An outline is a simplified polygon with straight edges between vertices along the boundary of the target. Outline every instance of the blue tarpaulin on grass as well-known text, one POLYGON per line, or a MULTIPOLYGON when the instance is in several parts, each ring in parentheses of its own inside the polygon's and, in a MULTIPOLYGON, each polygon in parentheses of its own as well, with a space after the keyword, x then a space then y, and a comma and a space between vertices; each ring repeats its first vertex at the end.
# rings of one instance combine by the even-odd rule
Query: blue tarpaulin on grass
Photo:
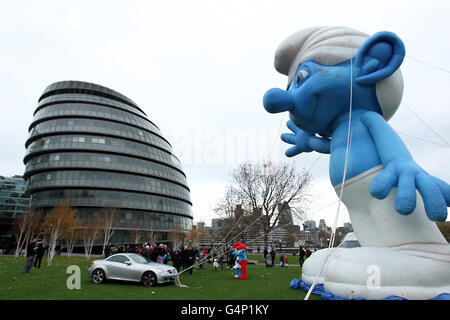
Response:
MULTIPOLYGON (((312 292, 314 294, 319 295, 325 300, 350 300, 346 298, 340 297, 326 290, 325 289, 323 284, 316 284, 312 292)), ((307 283, 300 279, 294 278, 290 283, 290 288, 302 290, 306 292, 311 288, 311 284, 307 283)), ((443 293, 433 298, 429 300, 450 300, 450 293, 443 293)), ((383 299, 384 300, 408 300, 398 296, 390 296, 383 299)), ((367 300, 361 297, 355 297, 351 300, 367 300)))

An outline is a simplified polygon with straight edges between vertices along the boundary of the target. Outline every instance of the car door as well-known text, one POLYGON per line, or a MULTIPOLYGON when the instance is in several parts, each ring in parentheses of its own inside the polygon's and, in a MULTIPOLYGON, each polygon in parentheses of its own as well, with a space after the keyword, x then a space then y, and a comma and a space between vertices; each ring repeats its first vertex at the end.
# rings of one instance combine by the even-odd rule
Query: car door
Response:
POLYGON ((107 261, 111 263, 108 267, 109 274, 109 278, 121 280, 126 280, 130 281, 135 280, 133 276, 134 273, 133 268, 133 264, 129 258, 123 255, 118 254, 112 257, 107 261), (127 264, 126 262, 130 262, 132 264, 127 264))

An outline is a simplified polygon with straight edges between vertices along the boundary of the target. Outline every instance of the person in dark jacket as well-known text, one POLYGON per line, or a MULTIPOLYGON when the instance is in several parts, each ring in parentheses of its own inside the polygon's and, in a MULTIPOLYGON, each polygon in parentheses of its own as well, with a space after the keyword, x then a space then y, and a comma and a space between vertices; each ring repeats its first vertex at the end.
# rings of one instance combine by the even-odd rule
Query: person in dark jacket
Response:
POLYGON ((172 254, 172 259, 173 265, 177 270, 177 272, 179 272, 183 262, 182 261, 182 257, 181 252, 178 251, 178 248, 175 248, 172 254))
POLYGON ((232 251, 228 250, 227 251, 227 266, 230 270, 231 269, 234 267, 235 263, 235 257, 236 259, 235 255, 232 254, 232 251))
POLYGON ((275 263, 275 261, 276 253, 274 248, 272 248, 270 253, 271 257, 271 266, 274 267, 275 263))
POLYGON ((167 253, 165 249, 163 244, 160 244, 156 249, 155 247, 156 253, 156 261, 161 264, 164 263, 164 259, 163 258, 166 254, 167 253))
POLYGON ((42 259, 45 253, 44 243, 41 241, 37 244, 36 257, 34 263, 34 267, 36 268, 40 268, 41 266, 42 259))
POLYGON ((157 262, 157 259, 159 251, 159 247, 155 244, 152 248, 151 250, 150 248, 150 260, 154 262, 157 262))
POLYGON ((111 254, 111 242, 109 242, 105 248, 104 252, 105 258, 105 259, 109 257, 111 254))
POLYGON ((299 259, 300 267, 302 267, 306 253, 302 246, 300 246, 299 249, 299 259))
POLYGON ((23 270, 23 273, 29 273, 33 265, 33 263, 35 255, 37 249, 36 244, 36 239, 33 239, 28 245, 26 251, 26 256, 27 258, 26 263, 23 270))
POLYGON ((185 246, 181 247, 179 252, 181 259, 182 266, 183 270, 186 269, 186 252, 187 248, 188 247, 185 246))
POLYGON ((194 268, 193 268, 195 261, 196 257, 195 253, 192 248, 193 247, 188 247, 188 249, 186 253, 186 268, 189 269, 189 274, 192 274, 194 268))

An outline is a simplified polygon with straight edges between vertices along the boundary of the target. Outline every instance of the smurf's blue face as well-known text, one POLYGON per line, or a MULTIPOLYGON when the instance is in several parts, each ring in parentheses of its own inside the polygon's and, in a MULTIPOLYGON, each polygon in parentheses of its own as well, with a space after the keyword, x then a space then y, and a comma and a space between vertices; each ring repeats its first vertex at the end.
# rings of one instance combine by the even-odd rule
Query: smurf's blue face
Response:
MULTIPOLYGON (((328 136, 332 134, 333 130, 333 122, 342 115, 348 114, 350 103, 351 70, 352 64, 349 59, 341 64, 330 66, 322 65, 314 61, 307 61, 302 63, 299 67, 296 74, 287 91, 279 89, 272 89, 267 92, 264 98, 264 105, 269 112, 274 112, 289 111, 290 118, 298 128, 310 133, 318 133, 324 136, 328 136)), ((358 85, 353 80, 352 109, 365 109, 382 113, 376 98, 375 85, 366 85, 362 86, 358 85)))

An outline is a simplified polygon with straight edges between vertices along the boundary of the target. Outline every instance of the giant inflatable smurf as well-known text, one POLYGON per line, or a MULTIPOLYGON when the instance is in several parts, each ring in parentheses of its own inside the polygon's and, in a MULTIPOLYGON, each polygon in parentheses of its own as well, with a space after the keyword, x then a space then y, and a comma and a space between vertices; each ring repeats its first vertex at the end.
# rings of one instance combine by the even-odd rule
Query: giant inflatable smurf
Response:
POLYGON ((235 266, 235 273, 236 273, 235 277, 239 279, 247 279, 247 273, 246 266, 248 262, 246 254, 247 248, 245 245, 240 242, 238 242, 233 245, 233 250, 232 254, 234 255, 236 260, 235 261, 236 265, 235 266))
MULTIPOLYGON (((264 108, 271 113, 289 111, 290 119, 287 124, 292 133, 283 133, 281 139, 293 146, 286 151, 286 156, 291 157, 301 153, 314 151, 330 155, 329 176, 338 196, 344 184, 342 200, 348 209, 353 228, 362 246, 350 249, 342 248, 332 249, 318 282, 323 283, 326 290, 337 296, 345 298, 360 297, 368 299, 383 299, 389 296, 397 296, 409 299, 431 299, 443 293, 450 293, 450 247, 434 222, 447 220, 447 208, 450 204, 450 186, 445 182, 429 174, 417 164, 403 142, 387 122, 393 116, 400 104, 403 92, 403 79, 399 68, 405 56, 405 44, 392 32, 380 32, 371 36, 346 27, 316 27, 303 30, 289 36, 278 48, 275 55, 275 67, 279 72, 288 76, 288 90, 274 88, 267 91, 264 96, 264 108), (372 281, 376 272, 376 281, 372 281)), ((325 258, 327 248, 312 255, 303 265, 302 280, 307 283, 313 282, 325 258)))

